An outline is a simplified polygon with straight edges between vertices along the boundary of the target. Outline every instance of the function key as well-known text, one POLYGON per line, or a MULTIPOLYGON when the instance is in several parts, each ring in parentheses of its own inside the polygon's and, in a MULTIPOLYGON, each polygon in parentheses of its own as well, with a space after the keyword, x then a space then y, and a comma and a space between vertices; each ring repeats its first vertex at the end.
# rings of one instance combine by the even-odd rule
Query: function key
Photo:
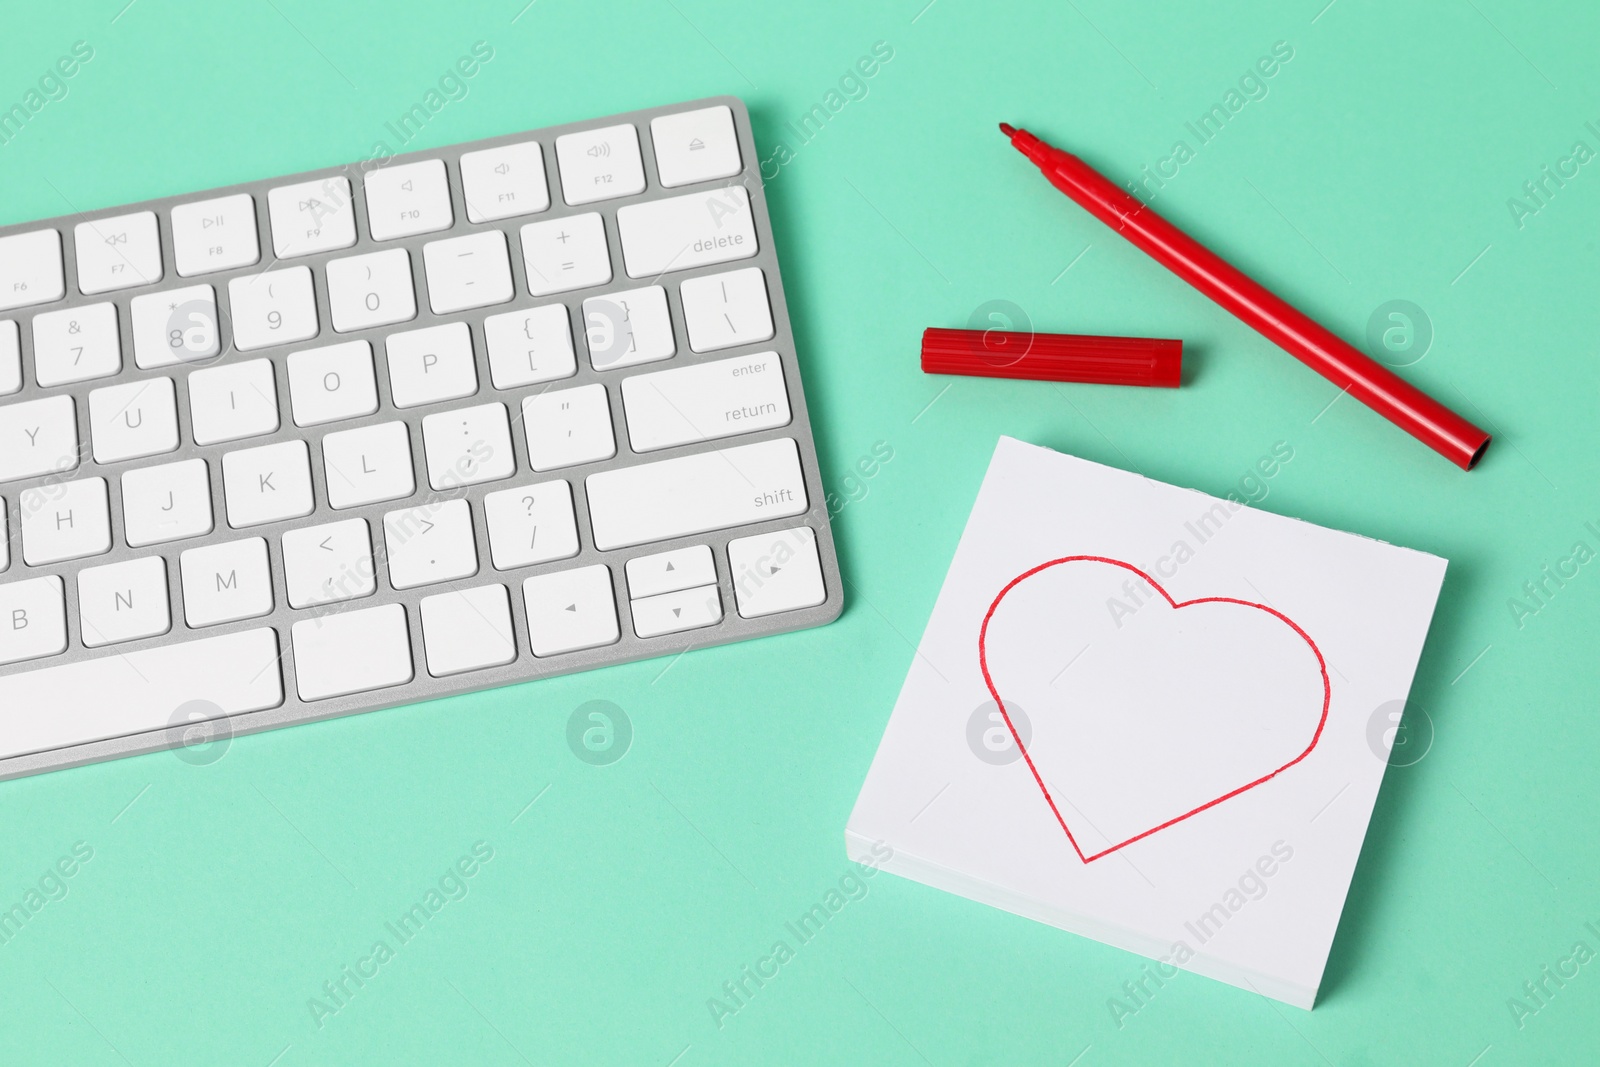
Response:
POLYGON ((253 198, 246 193, 177 206, 171 211, 176 267, 179 275, 185 277, 237 268, 257 263, 260 257, 256 218, 253 198))
POLYGON ((532 141, 462 154, 460 165, 466 209, 470 222, 479 223, 545 211, 550 203, 545 167, 539 143, 532 141))
POLYGON ((164 277, 156 218, 153 212, 145 211, 122 216, 80 223, 75 228, 78 286, 82 293, 90 295, 152 283, 164 277))
POLYGON ((353 246, 356 241, 352 193, 349 180, 342 176, 330 176, 325 178, 272 189, 267 194, 275 254, 281 258, 290 258, 353 246))
POLYGON ((652 119, 651 133, 660 181, 663 186, 670 188, 735 175, 743 168, 730 108, 725 105, 652 119))
POLYGON ((364 181, 370 231, 374 240, 388 240, 424 233, 448 229, 454 221, 450 200, 445 165, 441 160, 426 160, 420 162, 388 167, 368 173, 364 181))
POLYGON ((564 135, 556 139, 556 147, 564 199, 568 205, 580 205, 638 193, 644 191, 645 183, 636 128, 629 123, 564 135))
POLYGON ((65 291, 60 235, 54 228, 0 238, 0 311, 54 301, 63 298, 65 291))

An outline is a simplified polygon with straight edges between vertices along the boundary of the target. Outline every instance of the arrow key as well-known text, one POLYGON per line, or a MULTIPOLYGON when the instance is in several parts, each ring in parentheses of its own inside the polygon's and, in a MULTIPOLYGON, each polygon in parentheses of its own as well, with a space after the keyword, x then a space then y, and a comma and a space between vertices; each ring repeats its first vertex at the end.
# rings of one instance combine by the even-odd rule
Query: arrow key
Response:
POLYGON ((714 584, 665 593, 631 601, 631 608, 635 631, 641 639, 713 625, 721 621, 723 614, 719 591, 714 584))
POLYGON ((716 574, 710 548, 705 545, 695 545, 684 548, 637 557, 626 562, 626 573, 630 596, 636 601, 661 594, 716 583, 716 574))
POLYGON ((603 564, 528 577, 522 585, 528 620, 529 643, 534 655, 541 657, 612 644, 620 638, 610 569, 603 564))

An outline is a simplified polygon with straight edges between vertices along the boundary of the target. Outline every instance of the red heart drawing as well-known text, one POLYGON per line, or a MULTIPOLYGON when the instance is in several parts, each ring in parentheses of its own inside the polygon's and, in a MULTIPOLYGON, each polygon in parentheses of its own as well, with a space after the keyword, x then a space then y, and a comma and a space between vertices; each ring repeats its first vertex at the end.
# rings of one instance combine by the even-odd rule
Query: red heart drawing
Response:
POLYGON ((1051 810, 1081 862, 1087 864, 1179 823, 1268 781, 1304 760, 1315 748, 1322 735, 1331 701, 1331 684, 1323 655, 1310 635, 1289 617, 1265 604, 1228 597, 1207 597, 1178 602, 1151 576, 1127 562, 1102 556, 1078 555, 1055 559, 1029 569, 1006 584, 995 597, 984 617, 978 640, 979 665, 988 691, 1001 712, 1017 746, 1051 810), (1085 855, 1058 807, 1046 783, 1016 728, 991 676, 986 645, 990 624, 1006 596, 1028 579, 1052 568, 1071 563, 1095 563, 1121 568, 1138 577, 1159 594, 1173 611, 1204 604, 1228 604, 1263 612, 1279 621, 1301 639, 1314 655, 1321 677, 1323 700, 1315 732, 1302 752, 1275 769, 1145 830, 1090 855, 1085 855))

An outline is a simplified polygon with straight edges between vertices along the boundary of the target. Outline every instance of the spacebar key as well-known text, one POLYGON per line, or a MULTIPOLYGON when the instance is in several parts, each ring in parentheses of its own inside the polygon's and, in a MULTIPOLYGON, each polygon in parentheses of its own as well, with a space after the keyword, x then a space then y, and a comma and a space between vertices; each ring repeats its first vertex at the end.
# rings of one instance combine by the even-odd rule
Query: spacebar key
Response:
POLYGON ((809 505, 796 444, 788 437, 601 472, 588 477, 586 485, 595 544, 602 551, 805 513, 809 505))
POLYGON ((185 721, 274 708, 284 701, 276 633, 272 628, 260 628, 204 639, 127 652, 0 677, 0 758, 57 748, 168 727, 178 717, 185 721))

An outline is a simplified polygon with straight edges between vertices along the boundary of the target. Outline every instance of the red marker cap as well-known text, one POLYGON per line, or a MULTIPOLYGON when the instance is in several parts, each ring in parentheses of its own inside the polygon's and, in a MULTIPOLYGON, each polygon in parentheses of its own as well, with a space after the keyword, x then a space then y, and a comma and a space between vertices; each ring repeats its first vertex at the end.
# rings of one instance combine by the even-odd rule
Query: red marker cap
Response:
POLYGON ((928 373, 1071 382, 1177 388, 1181 384, 1182 340, 1055 334, 993 330, 972 330, 929 328, 922 335, 921 368, 928 373))

